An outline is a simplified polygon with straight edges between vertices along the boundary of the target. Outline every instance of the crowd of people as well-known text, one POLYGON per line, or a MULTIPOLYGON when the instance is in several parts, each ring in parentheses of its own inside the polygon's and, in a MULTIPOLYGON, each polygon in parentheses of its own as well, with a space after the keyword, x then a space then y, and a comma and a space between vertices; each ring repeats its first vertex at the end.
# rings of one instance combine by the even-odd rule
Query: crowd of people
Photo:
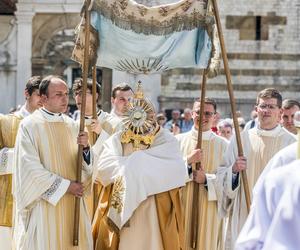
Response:
MULTIPOLYGON (((300 204, 299 158, 300 154, 296 135, 298 131, 293 119, 300 121, 300 104, 295 100, 283 100, 280 92, 272 88, 265 89, 258 93, 251 120, 246 123, 240 114, 238 121, 244 155, 239 153, 231 119, 220 117, 215 99, 205 97, 202 130, 202 142, 198 141, 200 109, 200 99, 195 100, 191 109, 185 108, 182 114, 179 109, 173 110, 169 122, 163 112, 157 113, 143 91, 140 82, 135 90, 124 82, 113 88, 111 96, 112 110, 108 113, 96 108, 97 119, 93 113, 92 80, 88 79, 85 104, 85 130, 80 130, 80 112, 76 112, 71 118, 68 113, 69 91, 67 84, 61 77, 50 75, 43 78, 36 76, 29 79, 24 92, 25 102, 17 111, 0 116, 0 248, 4 250, 16 249, 29 250, 65 249, 100 250, 163 250, 281 249, 298 249, 300 244, 299 234, 300 204), (80 198, 78 241, 73 238, 75 198, 80 198), (243 182, 241 176, 246 171, 252 203, 249 215, 246 203, 243 182), (82 181, 76 181, 78 158, 81 168, 82 181)), ((76 79, 71 90, 78 110, 82 107, 83 79, 76 79)), ((101 95, 100 85, 96 84, 96 98, 98 102, 101 95)))
MULTIPOLYGON (((172 110, 171 115, 171 119, 168 121, 165 112, 161 112, 157 114, 157 120, 160 125, 165 128, 171 131, 175 135, 187 132, 191 130, 193 126, 193 112, 190 108, 185 108, 182 114, 179 109, 172 110)), ((297 134, 297 131, 294 125, 294 114, 298 111, 300 111, 300 103, 296 100, 289 99, 285 99, 282 103, 282 110, 279 116, 280 124, 286 129, 293 134, 297 134)), ((217 110, 214 114, 214 118, 211 130, 217 134, 229 140, 234 134, 234 126, 233 122, 231 118, 223 118, 221 114, 217 110)), ((251 119, 246 123, 240 111, 237 111, 237 116, 239 127, 239 131, 241 132, 257 126, 258 122, 258 117, 257 107, 255 107, 251 113, 251 119)))

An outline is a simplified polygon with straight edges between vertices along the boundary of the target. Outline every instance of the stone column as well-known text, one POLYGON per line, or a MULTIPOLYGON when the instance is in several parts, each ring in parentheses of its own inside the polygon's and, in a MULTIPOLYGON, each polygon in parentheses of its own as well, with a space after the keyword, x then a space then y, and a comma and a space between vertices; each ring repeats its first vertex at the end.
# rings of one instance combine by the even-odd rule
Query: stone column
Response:
POLYGON ((101 105, 103 110, 107 112, 110 112, 111 110, 111 100, 112 82, 112 74, 113 74, 111 69, 102 67, 102 86, 101 101, 101 105))
POLYGON ((17 72, 16 95, 16 105, 24 103, 24 91, 27 80, 31 77, 32 71, 31 67, 32 65, 31 61, 32 53, 32 21, 34 14, 31 10, 27 11, 23 11, 18 9, 19 10, 15 13, 17 20, 17 72))

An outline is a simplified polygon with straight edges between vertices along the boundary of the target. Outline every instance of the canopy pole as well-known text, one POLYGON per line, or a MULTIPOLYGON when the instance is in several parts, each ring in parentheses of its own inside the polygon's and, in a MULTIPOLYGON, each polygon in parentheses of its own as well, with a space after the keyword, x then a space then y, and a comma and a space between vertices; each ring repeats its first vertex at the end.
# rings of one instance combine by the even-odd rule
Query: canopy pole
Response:
MULTIPOLYGON (((96 85, 97 83, 97 68, 95 64, 92 69, 92 77, 93 81, 92 90, 92 94, 93 112, 93 119, 97 120, 98 119, 97 112, 97 97, 96 99, 97 91, 96 85)), ((99 197, 99 187, 97 183, 94 183, 93 186, 93 218, 96 211, 98 205, 99 197)), ((98 137, 98 136, 94 131, 92 135, 92 145, 94 145, 95 144, 98 137)))
MULTIPOLYGON (((89 10, 90 0, 85 0, 85 8, 84 12, 85 20, 85 39, 84 58, 82 68, 83 81, 82 92, 82 100, 80 116, 80 124, 79 133, 83 133, 85 126, 85 117, 86 101, 87 81, 89 69, 89 53, 90 31, 90 12, 89 10)), ((73 245, 78 247, 79 239, 79 226, 80 204, 80 198, 76 196, 75 200, 74 219, 73 241, 73 245)), ((76 172, 76 182, 81 183, 82 168, 83 152, 83 145, 78 145, 77 167, 76 172)))
MULTIPOLYGON (((199 208, 199 198, 201 201, 203 194, 203 190, 204 186, 199 184, 200 183, 193 182, 193 194, 192 203, 191 232, 191 242, 190 247, 194 249, 197 248, 197 244, 198 244, 197 240, 199 232, 198 231, 198 226, 201 222, 201 219, 199 215, 201 215, 201 203, 199 208)), ((203 117, 205 101, 206 88, 206 84, 207 80, 206 70, 204 68, 203 72, 201 88, 200 109, 198 128, 198 133, 196 149, 201 149, 202 147, 202 141, 203 121, 203 117)), ((202 169, 201 168, 201 162, 197 162, 199 163, 196 163, 196 170, 202 169)))
MULTIPOLYGON (((219 37, 222 55, 227 84, 227 87, 230 99, 231 109, 234 126, 238 151, 238 156, 241 157, 244 155, 242 146, 241 139, 237 117, 236 112, 235 97, 234 99, 233 89, 230 71, 228 61, 224 38, 221 25, 217 2, 216 0, 212 0, 213 7, 213 11, 215 18, 219 37)), ((242 174, 242 179, 244 190, 246 202, 247 210, 249 214, 249 212, 251 203, 249 187, 246 171, 245 169, 241 174, 242 174)))
MULTIPOLYGON (((98 119, 97 112, 97 97, 96 99, 97 91, 97 86, 96 88, 97 80, 97 68, 95 64, 92 69, 92 103, 93 107, 92 108, 92 115, 93 119, 98 119)), ((93 134, 93 138, 92 145, 94 145, 97 139, 97 135, 94 131, 93 134)))

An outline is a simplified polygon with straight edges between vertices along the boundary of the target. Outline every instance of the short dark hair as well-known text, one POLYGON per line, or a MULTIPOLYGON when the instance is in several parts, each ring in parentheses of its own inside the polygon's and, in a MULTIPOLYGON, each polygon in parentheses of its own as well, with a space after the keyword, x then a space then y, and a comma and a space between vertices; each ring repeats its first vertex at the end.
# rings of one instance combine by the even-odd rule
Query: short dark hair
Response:
POLYGON ((126 83, 122 83, 117 85, 112 89, 112 97, 115 98, 116 96, 116 92, 119 91, 126 91, 131 90, 133 92, 132 88, 126 83))
POLYGON ((40 95, 44 95, 48 96, 48 89, 49 85, 53 79, 59 79, 63 81, 63 80, 60 76, 54 75, 49 75, 45 77, 44 77, 41 82, 39 88, 40 95))
POLYGON ((273 88, 267 88, 263 90, 257 95, 256 105, 257 104, 258 106, 259 102, 259 99, 265 99, 265 98, 269 99, 273 98, 277 100, 277 105, 280 109, 282 106, 282 97, 281 93, 277 90, 273 88))
MULTIPOLYGON (((73 94, 75 94, 75 92, 81 90, 83 86, 83 80, 82 78, 78 78, 74 80, 72 88, 73 94)), ((87 89, 89 89, 92 94, 93 83, 92 79, 88 78, 87 81, 87 89)), ((96 84, 96 91, 98 94, 99 97, 101 93, 101 87, 99 83, 97 81, 96 84)))
POLYGON ((25 89, 31 97, 31 95, 32 95, 35 90, 39 89, 39 88, 41 81, 41 76, 31 76, 33 77, 29 78, 28 83, 27 81, 25 89))
POLYGON ((285 99, 282 103, 282 108, 285 109, 289 109, 295 106, 299 107, 300 109, 300 103, 298 101, 290 99, 285 99))
MULTIPOLYGON (((209 104, 213 106, 216 113, 217 109, 217 104, 215 100, 211 98, 207 97, 205 97, 204 102, 205 104, 209 104)), ((201 98, 197 99, 193 102, 197 102, 201 103, 201 99, 199 99, 201 98)))

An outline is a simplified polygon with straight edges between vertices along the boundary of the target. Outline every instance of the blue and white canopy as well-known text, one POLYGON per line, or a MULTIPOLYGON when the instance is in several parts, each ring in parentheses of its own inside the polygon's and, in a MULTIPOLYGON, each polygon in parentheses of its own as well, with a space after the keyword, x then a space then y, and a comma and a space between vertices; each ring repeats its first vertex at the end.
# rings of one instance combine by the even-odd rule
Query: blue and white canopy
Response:
MULTIPOLYGON (((174 3, 148 7, 138 3, 133 0, 95 0, 92 2, 91 23, 92 28, 91 48, 90 53, 97 65, 110 68, 137 74, 144 73, 155 73, 174 68, 207 68, 210 62, 214 48, 212 40, 213 34, 214 18, 207 14, 207 0, 182 0, 174 3)), ((75 49, 73 55, 73 59, 82 63, 82 52, 75 49)), ((82 39, 80 39, 80 33, 84 31, 81 29, 76 43, 78 49, 85 47, 82 39)), ((84 19, 79 27, 83 27, 84 19)))

